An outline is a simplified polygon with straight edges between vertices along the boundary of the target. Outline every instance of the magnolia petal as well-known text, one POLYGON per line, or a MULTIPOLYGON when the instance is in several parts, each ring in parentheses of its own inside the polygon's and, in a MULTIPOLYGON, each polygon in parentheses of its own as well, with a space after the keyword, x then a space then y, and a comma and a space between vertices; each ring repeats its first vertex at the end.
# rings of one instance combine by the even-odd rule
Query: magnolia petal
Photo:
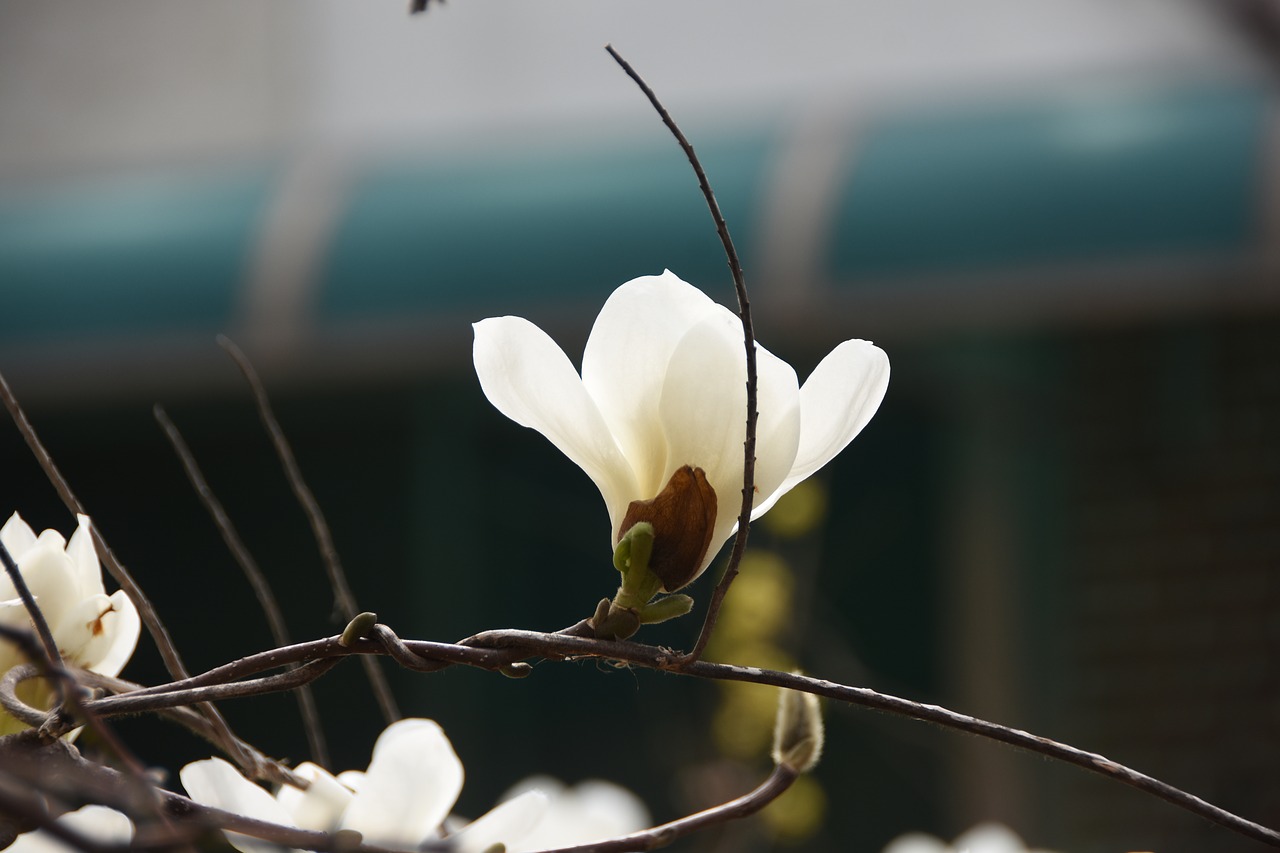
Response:
MULTIPOLYGON (((223 759, 211 758, 186 765, 180 772, 181 783, 192 799, 201 804, 251 818, 291 827, 296 826, 289 814, 268 792, 246 779, 233 767, 223 759)), ((227 831, 227 840, 242 853, 278 853, 281 849, 279 845, 227 831)))
MULTIPOLYGON (((660 405, 660 414, 669 448, 668 466, 689 465, 702 467, 717 497, 718 513, 711 540, 712 544, 698 572, 704 570, 735 526, 741 499, 746 410, 746 367, 739 322, 726 311, 723 315, 702 322, 689 331, 671 356, 660 405)), ((768 495, 778 487, 792 466, 801 427, 798 383, 791 367, 762 348, 757 348, 757 364, 759 409, 756 484, 758 494, 768 495)))
POLYGON ((337 828, 354 795, 353 791, 321 767, 309 762, 297 766, 293 772, 310 782, 306 791, 286 784, 276 793, 276 799, 300 828, 317 831, 330 832, 337 828))
MULTIPOLYGON (((105 845, 129 843, 133 838, 134 826, 127 816, 113 809, 98 805, 89 805, 58 817, 56 823, 79 833, 95 842, 105 845)), ((39 830, 19 835, 7 849, 8 853, 66 853, 77 849, 46 832, 39 830)))
POLYGON ((71 564, 63 549, 64 542, 56 532, 47 530, 38 538, 36 543, 18 561, 19 569, 25 582, 46 620, 52 626, 59 624, 64 614, 74 606, 77 600, 75 591, 71 564))
MULTIPOLYGON (((757 427, 756 462, 754 474, 755 494, 753 505, 758 506, 781 487, 793 467, 803 428, 800 388, 796 373, 790 365, 758 345, 757 350, 757 406, 758 414, 757 427)), ((738 491, 733 502, 732 515, 736 518, 741 508, 741 495, 738 491)), ((745 408, 743 434, 745 440, 745 408)))
POLYGON ((484 394, 500 412, 520 424, 539 431, 588 475, 601 492, 610 511, 611 527, 619 521, 636 489, 632 468, 616 444, 600 412, 566 355, 540 328, 519 317, 497 317, 474 323, 474 365, 484 394))
POLYGON ((378 738, 368 770, 342 821, 342 827, 361 832, 368 842, 382 846, 415 847, 439 828, 455 803, 463 782, 463 768, 441 728, 433 720, 405 719, 391 725, 378 738))
POLYGON ((82 597, 106 592, 102 581, 102 569, 94 546, 90 518, 79 513, 77 530, 73 533, 66 547, 66 553, 71 562, 78 593, 82 597))
POLYGON ((543 819, 516 846, 509 848, 509 853, 515 853, 597 842, 637 832, 651 825, 648 810, 635 794, 613 783, 601 780, 588 780, 570 788, 552 777, 536 776, 522 782, 503 796, 508 798, 531 790, 543 791, 549 797, 549 807, 543 819))
POLYGON ((952 848, 937 838, 924 833, 914 832, 900 836, 892 841, 881 853, 953 853, 952 848))
POLYGON ((360 790, 366 775, 364 771, 352 770, 340 772, 337 776, 337 781, 354 792, 358 792, 360 790))
POLYGON ((482 853, 501 843, 509 853, 522 849, 519 842, 543 819, 548 807, 548 798, 542 791, 530 790, 497 806, 484 815, 449 837, 457 853, 482 853))
POLYGON ((821 468, 849 444, 867 424, 878 408, 886 392, 890 373, 888 357, 881 349, 864 340, 850 340, 839 345, 820 362, 800 390, 801 426, 799 446, 790 472, 780 487, 755 509, 753 517, 761 516, 786 492, 821 468))
POLYGON ((110 611, 101 618, 107 643, 95 653, 97 660, 86 661, 85 666, 92 671, 106 675, 118 675, 130 659, 135 649, 140 635, 141 623, 136 607, 124 591, 120 590, 110 596, 110 611))
POLYGON ((660 490, 670 473, 666 456, 666 443, 658 421, 657 412, 669 361, 678 344, 694 325, 727 310, 667 270, 662 275, 638 277, 617 288, 602 307, 587 341, 582 362, 582 382, 597 405, 623 454, 634 469, 640 490, 631 497, 650 498, 660 490))
POLYGON ((0 541, 9 552, 15 562, 20 558, 22 554, 35 544, 36 536, 30 527, 23 521, 18 513, 14 512, 0 530, 0 541))
POLYGON ((958 837, 951 845, 957 850, 970 850, 976 853, 1028 853, 1026 846, 1020 837, 1006 826, 993 822, 986 822, 973 827, 958 837))

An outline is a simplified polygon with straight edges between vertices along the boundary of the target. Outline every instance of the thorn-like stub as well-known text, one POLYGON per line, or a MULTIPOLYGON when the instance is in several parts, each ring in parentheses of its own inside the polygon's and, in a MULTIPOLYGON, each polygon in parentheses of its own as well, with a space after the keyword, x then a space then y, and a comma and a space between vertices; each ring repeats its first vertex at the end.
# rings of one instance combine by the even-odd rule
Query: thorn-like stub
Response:
POLYGON ((339 644, 344 647, 349 647, 358 640, 367 636, 377 622, 377 614, 370 612, 362 612, 353 618, 345 628, 339 640, 339 644))
POLYGON ((652 499, 631 502, 619 528, 620 539, 637 523, 647 522, 652 525, 654 535, 649 569, 661 580, 663 591, 672 592, 688 584, 698 575, 710 545, 717 514, 717 497, 702 468, 685 465, 675 471, 662 491, 652 499))
POLYGON ((525 678, 532 673, 533 669, 532 665, 526 662, 521 661, 517 661, 501 666, 499 671, 508 678, 519 679, 525 678))
POLYGON ((781 689, 776 719, 772 755, 775 764, 784 765, 798 773, 806 773, 816 766, 820 758, 824 743, 824 728, 818 698, 812 694, 788 689, 781 689))

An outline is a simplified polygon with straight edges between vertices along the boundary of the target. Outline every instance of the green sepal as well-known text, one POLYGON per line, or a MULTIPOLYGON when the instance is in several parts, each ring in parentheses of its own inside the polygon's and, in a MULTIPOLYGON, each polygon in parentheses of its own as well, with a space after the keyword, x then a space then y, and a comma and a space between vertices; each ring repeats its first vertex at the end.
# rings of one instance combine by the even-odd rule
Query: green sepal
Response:
POLYGON ((676 594, 658 599, 646 605, 639 610, 640 624, 655 624, 685 615, 690 612, 694 604, 694 599, 688 595, 676 594))

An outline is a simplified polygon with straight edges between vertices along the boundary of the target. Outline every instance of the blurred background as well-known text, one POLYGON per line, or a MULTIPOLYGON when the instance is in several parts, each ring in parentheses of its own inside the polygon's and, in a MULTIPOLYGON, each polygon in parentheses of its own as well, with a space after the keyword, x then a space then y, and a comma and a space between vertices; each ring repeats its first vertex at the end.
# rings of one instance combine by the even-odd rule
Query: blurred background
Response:
MULTIPOLYGON (((518 313, 544 326, 577 362, 594 314, 617 284, 668 267, 726 304, 734 297, 721 251, 687 162, 640 94, 602 50, 611 41, 652 84, 698 149, 744 258, 760 339, 804 375, 841 339, 871 338, 889 351, 895 376, 878 416, 848 450, 761 525, 713 657, 743 664, 779 664, 953 708, 1099 751, 1264 824, 1280 825, 1280 196, 1276 77, 1280 18, 1267 0, 989 0, 625 2, 453 0, 411 20, 403 2, 0 2, 0 367, 114 548, 154 597, 194 670, 269 646, 250 593, 150 415, 163 402, 275 586, 297 638, 333 633, 332 600, 304 516, 286 486, 243 382, 213 337, 226 332, 254 358, 329 520, 359 601, 405 636, 448 641, 490 627, 562 628, 614 591, 604 508, 591 482, 538 435, 509 423, 485 402, 470 366, 471 321, 518 313)), ((1256 851, 1258 846, 1108 780, 926 725, 830 704, 827 757, 811 781, 761 819, 689 842, 681 850, 878 850, 899 833, 921 829, 949 838, 982 819, 1006 822, 1034 846, 1064 851, 1256 851)), ((389 672, 405 712, 441 721, 469 772, 459 810, 474 816, 529 772, 606 777, 639 791, 661 821, 744 791, 764 774, 773 695, 581 663, 540 667, 524 682, 457 670, 422 678, 389 672)), ((337 769, 363 767, 382 721, 354 664, 316 686, 337 769)), ((0 429, 0 513, 18 509, 36 527, 73 528, 14 429, 0 429)), ((278 696, 226 704, 235 728, 270 753, 300 761, 307 749, 292 701, 278 696)), ((174 767, 209 750, 165 723, 141 719, 125 729, 146 760, 174 767)), ((644 640, 684 646, 698 627, 692 618, 645 631, 644 640)), ((146 640, 125 675, 151 682, 164 675, 146 640)), ((710 575, 689 590, 704 603, 710 575)))

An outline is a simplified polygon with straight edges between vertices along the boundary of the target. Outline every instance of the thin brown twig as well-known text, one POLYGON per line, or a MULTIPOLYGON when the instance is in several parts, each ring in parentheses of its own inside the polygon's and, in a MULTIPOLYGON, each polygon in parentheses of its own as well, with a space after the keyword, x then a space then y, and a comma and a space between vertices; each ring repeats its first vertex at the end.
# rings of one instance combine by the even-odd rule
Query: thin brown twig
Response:
MULTIPOLYGON (((124 781, 133 795, 135 804, 157 817, 163 830, 169 832, 171 844, 181 844, 159 806, 157 789, 148 778, 141 762, 100 715, 90 708, 80 683, 67 668, 61 656, 49 657, 38 641, 27 632, 0 625, 0 638, 17 646, 31 663, 17 665, 4 674, 6 679, 14 671, 29 670, 34 675, 41 675, 54 685, 61 702, 51 711, 41 711, 27 717, 20 711, 27 708, 15 696, 12 703, 0 700, 0 704, 18 720, 35 728, 42 739, 48 739, 44 725, 53 722, 57 728, 65 725, 64 706, 96 735, 109 752, 117 758, 125 768, 124 781)), ((7 565, 13 560, 6 547, 0 542, 0 556, 7 565)), ((25 590, 25 583, 14 565, 14 573, 25 590)), ((43 616, 38 607, 28 614, 43 616)))
MULTIPOLYGON (((167 670, 172 678, 183 679, 189 674, 166 627, 149 598, 110 548, 96 523, 90 527, 96 552, 109 573, 131 599, 159 652, 167 670)), ((73 491, 43 444, 4 377, 0 373, 0 396, 32 454, 68 510, 74 515, 90 515, 73 491)), ((213 706, 202 706, 200 710, 207 716, 217 732, 224 749, 240 766, 256 778, 280 781, 279 765, 273 762, 264 765, 254 761, 251 755, 238 749, 237 744, 241 742, 233 733, 225 719, 213 706)))
MULTIPOLYGON (((212 519, 228 549, 246 577, 266 618, 270 632, 277 646, 287 646, 292 642, 279 605, 268 581, 241 538, 234 524, 205 478, 189 446, 162 406, 156 405, 153 409, 153 415, 170 442, 195 492, 212 519)), ((324 767, 330 766, 329 753, 313 691, 309 685, 301 685, 295 693, 313 761, 324 767)))
POLYGON ((748 538, 755 493, 756 436, 758 412, 756 348, 749 300, 741 264, 726 223, 705 172, 692 146, 652 89, 623 57, 609 44, 605 49, 646 96, 682 149, 694 171, 723 247, 734 284, 742 323, 746 360, 746 422, 744 444, 744 466, 742 495, 737 532, 725 571, 714 589, 697 641, 685 660, 691 662, 700 659, 714 629, 720 608, 731 584, 737 576, 748 538))
POLYGON ((712 826, 752 815, 772 802, 789 788, 799 776, 797 771, 785 765, 776 765, 772 773, 756 788, 747 794, 730 801, 691 815, 642 831, 604 841, 543 851, 543 853, 628 853, 658 849, 689 835, 712 826))
MULTIPOLYGON (((308 519, 335 598, 335 610, 347 623, 360 612, 344 571, 327 522, 317 500, 307 484, 283 430, 275 416, 264 385, 251 362, 239 347, 225 335, 219 335, 217 341, 233 360, 249 384, 262 422, 271 440, 290 486, 308 519)), ((375 697, 386 723, 395 722, 401 715, 385 675, 375 659, 369 658, 361 661, 375 697)))
POLYGON ((44 668, 53 676, 51 680, 60 704, 65 701, 65 694, 68 687, 74 688, 74 683, 64 678, 65 670, 62 657, 43 612, 31 591, 15 559, 3 542, 0 542, 0 559, 35 629, 40 644, 33 650, 39 652, 44 668))

